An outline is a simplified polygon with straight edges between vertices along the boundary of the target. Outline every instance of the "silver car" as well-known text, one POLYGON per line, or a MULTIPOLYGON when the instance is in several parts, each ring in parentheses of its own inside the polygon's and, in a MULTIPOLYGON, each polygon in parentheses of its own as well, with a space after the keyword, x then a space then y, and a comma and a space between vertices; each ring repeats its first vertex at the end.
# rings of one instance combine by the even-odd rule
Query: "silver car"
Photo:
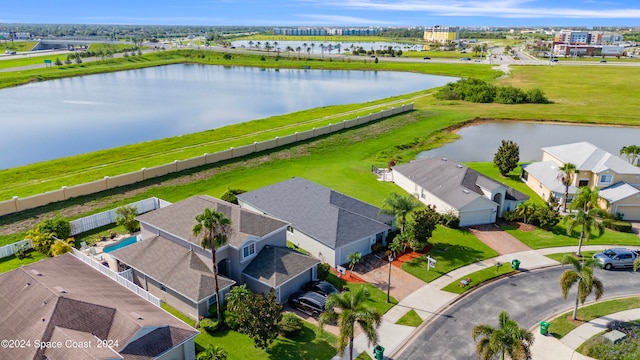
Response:
POLYGON ((607 249, 599 253, 594 254, 593 258, 598 260, 604 269, 609 270, 613 268, 632 268, 634 263, 638 256, 637 252, 628 249, 622 248, 613 248, 611 249, 607 249))

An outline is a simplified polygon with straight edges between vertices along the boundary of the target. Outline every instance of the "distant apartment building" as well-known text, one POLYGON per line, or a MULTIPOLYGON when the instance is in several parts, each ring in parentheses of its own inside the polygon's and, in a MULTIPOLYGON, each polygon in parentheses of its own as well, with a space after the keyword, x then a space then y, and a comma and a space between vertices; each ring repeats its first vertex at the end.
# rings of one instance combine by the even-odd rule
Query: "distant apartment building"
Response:
POLYGON ((564 30, 555 33, 554 42, 559 43, 579 45, 598 45, 619 43, 623 41, 623 36, 615 33, 605 33, 598 31, 584 31, 564 30))
POLYGON ((274 28, 274 35, 303 36, 365 36, 376 35, 380 33, 381 29, 377 28, 329 28, 310 27, 306 28, 274 28))
POLYGON ((427 42, 431 42, 446 43, 458 40, 459 31, 459 27, 449 27, 437 25, 430 28, 427 28, 424 32, 424 40, 427 42))

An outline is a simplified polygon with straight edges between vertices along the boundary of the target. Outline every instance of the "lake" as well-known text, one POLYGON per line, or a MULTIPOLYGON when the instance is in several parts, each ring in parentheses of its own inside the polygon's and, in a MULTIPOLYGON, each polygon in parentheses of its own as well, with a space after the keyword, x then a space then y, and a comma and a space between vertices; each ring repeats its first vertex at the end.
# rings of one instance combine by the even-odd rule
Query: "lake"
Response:
POLYGON ((48 81, 0 90, 0 102, 2 130, 0 134, 0 169, 7 168, 104 149, 218 128, 227 125, 324 106, 366 102, 441 86, 458 79, 450 77, 401 72, 373 71, 270 69, 180 64, 48 81))
POLYGON ((420 153, 417 157, 445 157, 462 162, 484 162, 493 161, 494 155, 501 144, 501 140, 511 140, 519 145, 520 155, 520 160, 526 162, 540 160, 542 155, 541 147, 553 146, 578 142, 587 141, 617 156, 621 148, 627 145, 640 145, 640 127, 596 126, 557 124, 533 122, 502 121, 479 123, 461 128, 457 133, 462 138, 437 149, 420 153))

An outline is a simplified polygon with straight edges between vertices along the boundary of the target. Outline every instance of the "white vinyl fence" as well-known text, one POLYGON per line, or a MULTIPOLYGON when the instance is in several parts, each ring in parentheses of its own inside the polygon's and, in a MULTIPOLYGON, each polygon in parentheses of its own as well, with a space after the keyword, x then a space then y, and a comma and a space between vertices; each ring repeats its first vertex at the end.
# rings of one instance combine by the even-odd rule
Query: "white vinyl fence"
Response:
POLYGON ((32 245, 30 240, 23 240, 17 242, 0 247, 0 259, 14 255, 18 246, 23 246, 23 244, 26 245, 25 250, 31 249, 32 245))
MULTIPOLYGON (((116 209, 112 209, 104 212, 99 213, 79 219, 70 222, 71 228, 70 236, 72 236, 104 226, 111 224, 116 222, 116 209)), ((128 206, 134 206, 137 210, 137 214, 145 213, 169 205, 170 203, 154 197, 128 204, 128 206)))
POLYGON ((142 297, 156 306, 161 307, 161 300, 132 282, 133 277, 131 269, 120 273, 118 273, 103 265, 99 261, 95 260, 92 256, 88 256, 76 249, 73 249, 73 255, 118 283, 142 297))

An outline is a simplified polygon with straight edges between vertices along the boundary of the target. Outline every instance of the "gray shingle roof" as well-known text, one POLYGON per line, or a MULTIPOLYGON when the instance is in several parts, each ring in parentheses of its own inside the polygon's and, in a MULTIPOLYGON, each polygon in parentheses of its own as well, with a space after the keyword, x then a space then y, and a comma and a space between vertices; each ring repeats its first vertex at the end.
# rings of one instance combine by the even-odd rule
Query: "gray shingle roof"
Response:
MULTIPOLYGON (((57 257, 41 261, 0 275, 0 334, 9 339, 37 339, 48 342, 52 338, 71 338, 82 341, 90 336, 116 341, 123 346, 132 339, 140 336, 138 341, 148 344, 148 352, 134 358, 125 354, 119 354, 123 358, 129 360, 150 359, 160 354, 158 346, 140 331, 144 328, 169 326, 173 329, 180 329, 179 335, 161 346, 167 348, 175 346, 195 335, 197 331, 74 257, 69 253, 57 257)), ((45 354, 44 350, 38 351, 32 347, 23 349, 0 349, 0 359, 23 359, 42 358, 45 354)), ((53 359, 73 359, 79 357, 77 349, 67 349, 63 347, 60 351, 46 352, 53 359)), ((83 359, 103 358, 103 353, 91 351, 82 354, 83 359)))
POLYGON ((579 143, 568 144, 542 148, 543 151, 551 155, 564 163, 573 163, 579 170, 600 173, 609 169, 618 174, 640 174, 640 168, 632 165, 626 161, 614 155, 607 152, 588 142, 577 142, 579 143))
POLYGON ((288 222, 297 230, 334 249, 338 248, 371 235, 389 230, 390 226, 386 224, 393 220, 393 216, 379 213, 379 208, 350 197, 318 184, 302 178, 296 177, 256 190, 238 195, 238 199, 258 209, 263 212, 288 222))
MULTIPOLYGON (((558 179, 559 167, 557 163, 553 161, 545 161, 522 165, 522 169, 528 173, 552 191, 564 194, 565 190, 565 185, 558 179)), ((576 186, 570 185, 569 188, 569 194, 575 194, 577 190, 576 186)))
MULTIPOLYGON (((158 236, 153 238, 147 239, 110 253, 110 255, 138 270, 191 300, 197 302, 212 296, 215 292, 215 283, 212 271, 196 253, 170 240, 158 236)), ((222 276, 218 275, 218 282, 221 290, 233 285, 235 281, 222 276)))
POLYGON ((411 161, 410 163, 394 166, 393 171, 401 174, 436 196, 456 209, 460 209, 479 198, 486 198, 482 190, 483 188, 490 192, 501 187, 507 189, 507 195, 511 198, 519 200, 528 199, 528 197, 490 178, 453 160, 445 158, 424 158, 411 161))
POLYGON ((287 281, 305 271, 320 263, 320 261, 311 257, 288 248, 266 245, 260 252, 243 271, 243 273, 264 283, 275 289, 287 281))
POLYGON ((640 194, 640 190, 626 183, 622 182, 619 182, 610 186, 599 190, 599 196, 607 200, 611 203, 613 203, 632 196, 640 194))
POLYGON ((160 209, 136 217, 140 222, 148 224, 187 241, 200 245, 200 239, 193 236, 192 231, 196 216, 206 208, 222 212, 231 220, 232 231, 228 237, 228 243, 236 248, 242 245, 249 235, 260 237, 287 226, 287 223, 269 216, 254 213, 238 206, 209 196, 195 196, 160 209))

